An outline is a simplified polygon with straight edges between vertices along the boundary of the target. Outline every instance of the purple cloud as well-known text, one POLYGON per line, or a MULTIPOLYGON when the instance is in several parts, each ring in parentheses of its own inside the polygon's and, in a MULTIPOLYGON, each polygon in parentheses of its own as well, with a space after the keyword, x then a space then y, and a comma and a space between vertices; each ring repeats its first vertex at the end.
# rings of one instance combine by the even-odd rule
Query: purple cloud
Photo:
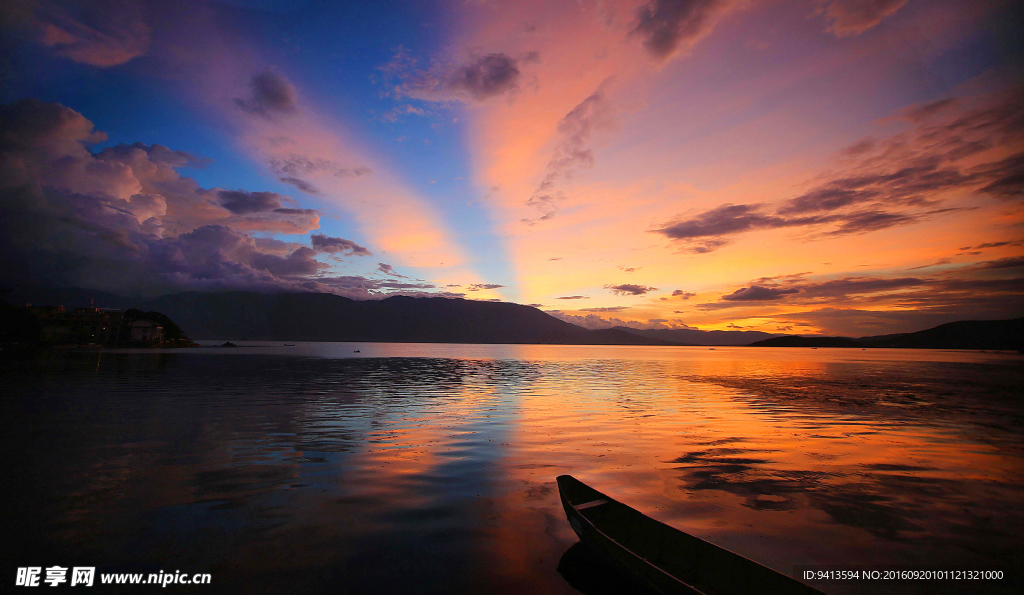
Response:
POLYGON ((276 116, 292 114, 298 111, 297 98, 297 92, 288 80, 272 71, 268 70, 253 76, 250 82, 251 95, 245 99, 236 98, 235 103, 240 109, 248 113, 270 119, 276 116))
POLYGON ((681 48, 687 48, 711 30, 717 17, 732 4, 727 0, 653 0, 637 10, 637 24, 632 33, 643 38, 643 45, 651 55, 660 60, 668 59, 681 48))
POLYGON ((827 30, 837 37, 844 37, 858 35, 873 27, 905 5, 907 0, 818 0, 820 5, 819 14, 824 14, 829 23, 827 30))
POLYGON ((657 288, 634 284, 621 284, 619 285, 605 285, 604 287, 617 295, 643 295, 652 291, 656 291, 657 288))
POLYGON ((249 231, 305 233, 318 225, 319 215, 315 210, 282 206, 288 199, 274 193, 201 188, 194 180, 181 176, 176 169, 204 164, 202 159, 158 145, 122 144, 92 154, 87 146, 105 139, 82 114, 58 104, 28 100, 0 107, 0 272, 4 283, 85 286, 138 295, 186 289, 251 289, 273 291, 322 291, 331 289, 311 279, 323 269, 312 249, 248 235, 249 231))
POLYGON ((535 207, 543 213, 539 218, 522 220, 531 226, 538 221, 551 220, 558 211, 557 203, 567 199, 563 192, 554 190, 555 184, 562 179, 571 179, 575 171, 581 168, 592 168, 594 164, 594 152, 587 145, 594 129, 606 125, 608 118, 603 89, 599 88, 570 111, 558 124, 558 130, 562 138, 547 165, 545 176, 527 202, 527 206, 535 207))
POLYGON ((382 263, 378 263, 378 271, 387 275, 400 278, 407 278, 409 277, 399 274, 390 264, 382 263))
POLYGON ((436 64, 429 70, 416 70, 415 61, 403 52, 399 52, 388 65, 381 68, 389 80, 396 81, 392 87, 393 95, 397 97, 405 96, 428 101, 441 102, 454 100, 480 102, 495 97, 513 93, 518 90, 521 77, 520 64, 537 61, 536 51, 517 57, 498 52, 472 57, 469 62, 461 65, 447 64, 436 64))
POLYGON ((346 255, 365 256, 370 256, 373 254, 369 250, 353 241, 337 237, 332 237, 321 234, 313 234, 310 236, 312 248, 322 252, 339 253, 346 255))
POLYGON ((271 192, 249 192, 241 190, 234 191, 222 190, 217 193, 223 207, 236 214, 245 214, 266 212, 281 208, 282 199, 281 195, 271 192))
POLYGON ((788 294, 798 293, 800 289, 794 288, 768 287, 755 285, 748 287, 742 288, 730 294, 722 296, 721 300, 730 301, 757 301, 776 300, 788 294))
POLYGON ((301 179, 293 177, 280 177, 279 181, 293 186, 305 193, 315 195, 321 194, 320 190, 310 183, 301 179))
POLYGON ((56 55, 73 61, 98 67, 118 66, 146 53, 150 47, 152 31, 145 21, 143 3, 131 0, 113 0, 104 2, 69 3, 55 2, 25 3, 23 18, 27 19, 29 27, 38 41, 56 55))
POLYGON ((342 178, 362 177, 372 173, 371 169, 365 166, 345 167, 334 161, 297 153, 292 153, 282 156, 272 157, 269 162, 270 167, 284 178, 302 181, 297 176, 324 174, 342 178))

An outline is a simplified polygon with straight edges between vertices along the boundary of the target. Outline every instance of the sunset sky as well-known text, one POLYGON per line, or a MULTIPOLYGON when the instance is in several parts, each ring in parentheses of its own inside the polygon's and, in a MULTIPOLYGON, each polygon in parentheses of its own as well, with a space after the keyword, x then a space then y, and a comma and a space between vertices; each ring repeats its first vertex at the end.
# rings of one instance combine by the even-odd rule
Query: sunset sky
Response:
POLYGON ((356 3, 275 0, 66 2, 38 0, 3 3, 0 114, 0 284, 84 287, 137 297, 189 290, 324 291, 364 300, 394 294, 458 296, 529 304, 590 329, 613 326, 867 335, 912 331, 955 320, 1024 317, 1024 98, 1020 6, 1012 2, 921 0, 583 0, 356 3))

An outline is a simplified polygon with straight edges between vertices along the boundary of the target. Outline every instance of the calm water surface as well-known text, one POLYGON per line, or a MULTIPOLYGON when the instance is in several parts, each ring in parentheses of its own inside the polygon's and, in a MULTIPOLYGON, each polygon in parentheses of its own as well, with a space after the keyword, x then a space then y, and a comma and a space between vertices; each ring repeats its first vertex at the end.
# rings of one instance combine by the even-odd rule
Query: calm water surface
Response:
POLYGON ((576 539, 562 513, 553 478, 567 472, 656 518, 790 574, 797 565, 856 565, 1003 570, 1008 578, 994 582, 812 583, 828 593, 1011 593, 1020 588, 1024 526, 1024 356, 957 351, 304 343, 246 343, 234 349, 49 354, 32 361, 0 363, 8 457, 8 575, 18 566, 97 566, 100 572, 211 572, 218 593, 577 593, 556 568, 576 539))

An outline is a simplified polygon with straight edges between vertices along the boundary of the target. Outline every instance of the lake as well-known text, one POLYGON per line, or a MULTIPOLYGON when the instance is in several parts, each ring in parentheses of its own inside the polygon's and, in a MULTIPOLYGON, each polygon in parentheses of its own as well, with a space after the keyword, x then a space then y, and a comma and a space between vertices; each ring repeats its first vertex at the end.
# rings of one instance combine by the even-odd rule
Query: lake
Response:
MULTIPOLYGON (((577 593, 565 578, 604 571, 571 547, 577 540, 561 510, 554 478, 566 472, 649 515, 791 575, 799 566, 1003 570, 1003 581, 814 581, 826 593, 1010 593, 1019 590, 1024 557, 1024 357, 1020 354, 924 350, 320 343, 241 343, 238 348, 47 353, 33 360, 0 363, 8 452, 7 562, 11 576, 19 566, 96 566, 98 572, 209 572, 218 593, 577 593)), ((611 578, 596 585, 573 582, 589 593, 614 590, 611 578)), ((174 587, 178 590, 211 591, 209 587, 174 587)))

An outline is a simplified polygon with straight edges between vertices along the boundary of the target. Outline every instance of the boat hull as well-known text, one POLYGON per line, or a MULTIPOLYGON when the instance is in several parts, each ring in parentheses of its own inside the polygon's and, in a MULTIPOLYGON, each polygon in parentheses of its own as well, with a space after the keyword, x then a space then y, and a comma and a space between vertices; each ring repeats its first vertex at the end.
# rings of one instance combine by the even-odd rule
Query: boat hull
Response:
POLYGON ((663 594, 747 595, 822 595, 819 591, 794 579, 748 559, 652 519, 567 475, 557 478, 562 504, 570 524, 582 541, 622 572, 627 573, 656 591, 663 594))

